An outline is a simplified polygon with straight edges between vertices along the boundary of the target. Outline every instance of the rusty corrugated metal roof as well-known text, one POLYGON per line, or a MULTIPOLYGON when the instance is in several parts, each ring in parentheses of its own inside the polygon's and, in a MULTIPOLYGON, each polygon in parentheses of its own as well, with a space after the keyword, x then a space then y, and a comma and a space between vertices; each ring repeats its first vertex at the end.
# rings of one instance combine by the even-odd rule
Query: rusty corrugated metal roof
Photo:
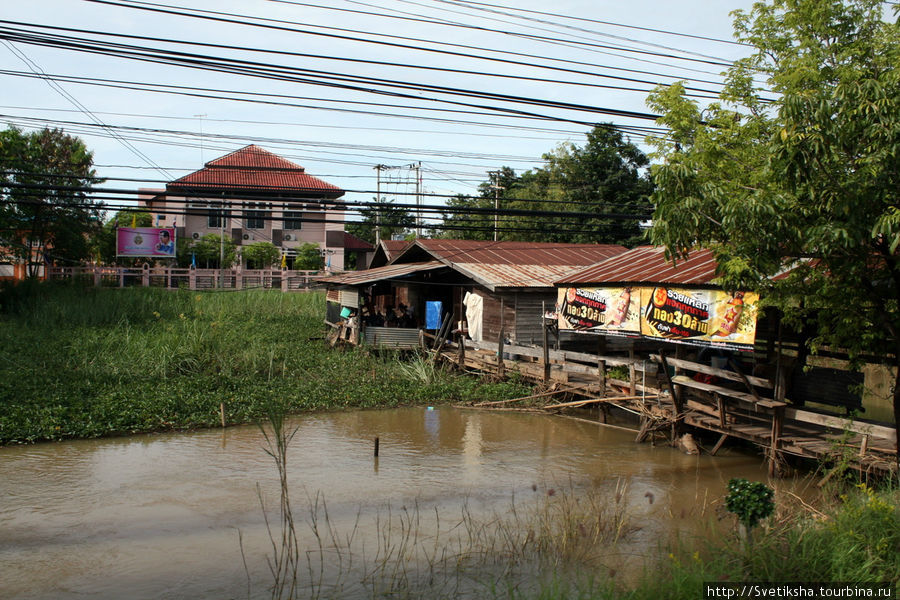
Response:
POLYGON ((405 240, 381 240, 380 242, 389 261, 390 260, 407 247, 413 243, 413 242, 405 240))
POLYGON ((340 188, 306 173, 303 167, 285 159, 255 145, 250 145, 229 154, 206 163, 203 169, 196 171, 167 184, 167 190, 171 192, 191 192, 220 190, 264 192, 313 193, 334 198, 343 195, 344 191, 340 188))
POLYGON ((547 243, 502 241, 459 240, 437 239, 418 239, 415 243, 440 260, 452 263, 464 263, 526 265, 530 264, 547 265, 587 266, 626 251, 625 247, 620 245, 547 243))
POLYGON ((446 268, 446 265, 438 261, 428 261, 415 263, 393 264, 367 270, 346 272, 341 274, 317 279, 318 282, 334 285, 343 285, 352 286, 363 285, 385 280, 406 276, 414 273, 442 268, 446 268))
POLYGON ((690 252, 688 259, 677 261, 676 265, 665 259, 665 249, 660 246, 641 246, 607 259, 586 269, 581 269, 556 281, 561 285, 613 284, 618 283, 638 283, 696 285, 711 285, 716 276, 717 263, 710 251, 705 249, 698 249, 690 252))
MULTIPOLYGON (((617 245, 547 243, 522 242, 431 239, 418 239, 414 244, 438 260, 492 290, 500 288, 527 288, 552 287, 556 280, 575 270, 626 251, 625 247, 617 245)), ((403 260, 401 254, 396 260, 403 260)))

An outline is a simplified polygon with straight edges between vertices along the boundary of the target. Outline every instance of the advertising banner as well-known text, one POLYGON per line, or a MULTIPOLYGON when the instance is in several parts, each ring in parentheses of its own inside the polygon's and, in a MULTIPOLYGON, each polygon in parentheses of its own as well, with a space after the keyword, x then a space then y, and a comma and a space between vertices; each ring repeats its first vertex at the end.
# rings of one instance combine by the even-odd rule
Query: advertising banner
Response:
POLYGON ((559 330, 594 331, 609 334, 636 335, 640 334, 640 291, 630 287, 611 287, 609 288, 562 288, 558 289, 557 312, 559 330))
POLYGON ((117 247, 116 255, 124 257, 146 257, 175 258, 175 228, 160 228, 138 227, 133 228, 119 227, 116 229, 117 247))
POLYGON ((759 300, 758 294, 749 292, 737 292, 732 294, 716 290, 696 290, 655 287, 641 289, 641 334, 648 337, 655 337, 703 345, 712 345, 738 349, 751 349, 755 339, 757 305, 759 300))

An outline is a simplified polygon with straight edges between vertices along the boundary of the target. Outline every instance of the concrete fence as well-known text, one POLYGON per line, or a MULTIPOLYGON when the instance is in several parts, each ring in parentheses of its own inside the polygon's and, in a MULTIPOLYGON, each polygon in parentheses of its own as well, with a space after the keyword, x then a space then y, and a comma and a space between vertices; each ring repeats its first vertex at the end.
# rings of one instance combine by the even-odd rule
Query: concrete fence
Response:
POLYGON ((94 286, 121 287, 131 286, 154 287, 174 289, 181 288, 193 290, 224 288, 232 290, 249 289, 279 289, 284 292, 308 290, 315 285, 318 278, 331 274, 324 271, 301 271, 274 269, 261 270, 235 269, 204 269, 152 267, 146 265, 142 267, 46 267, 46 280, 63 280, 78 279, 92 281, 94 286))

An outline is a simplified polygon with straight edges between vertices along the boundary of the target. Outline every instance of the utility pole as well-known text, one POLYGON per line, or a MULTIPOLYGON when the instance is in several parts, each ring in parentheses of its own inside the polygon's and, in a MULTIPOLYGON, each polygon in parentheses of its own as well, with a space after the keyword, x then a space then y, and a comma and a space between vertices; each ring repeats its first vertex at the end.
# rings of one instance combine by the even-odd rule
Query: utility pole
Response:
POLYGON ((381 187, 381 171, 388 168, 386 165, 379 164, 374 167, 377 176, 376 193, 376 200, 375 223, 375 246, 379 245, 381 240, 380 223, 381 187))
MULTIPOLYGON (((377 176, 376 193, 375 230, 375 242, 377 246, 381 240, 381 207, 382 203, 381 190, 381 171, 404 169, 412 169, 416 171, 416 191, 417 205, 421 205, 420 177, 421 161, 417 164, 394 166, 379 164, 374 166, 377 176)), ((417 228, 417 235, 420 235, 421 219, 421 208, 417 211, 418 215, 416 220, 417 228)))
POLYGON ((415 191, 417 208, 416 219, 416 238, 422 238, 422 187, 421 168, 422 164, 420 161, 410 166, 416 171, 416 193, 415 191))
POLYGON ((495 212, 494 217, 494 229, 493 240, 498 242, 499 210, 499 191, 505 188, 499 185, 501 170, 487 172, 492 182, 490 187, 494 190, 494 208, 495 212))
POLYGON ((225 220, 224 201, 224 197, 219 211, 220 229, 220 269, 221 271, 220 286, 223 290, 225 286, 225 276, 224 253, 225 220))
POLYGON ((207 117, 207 114, 198 114, 193 116, 199 119, 200 146, 201 158, 201 165, 205 164, 204 157, 203 134, 203 118, 207 117))

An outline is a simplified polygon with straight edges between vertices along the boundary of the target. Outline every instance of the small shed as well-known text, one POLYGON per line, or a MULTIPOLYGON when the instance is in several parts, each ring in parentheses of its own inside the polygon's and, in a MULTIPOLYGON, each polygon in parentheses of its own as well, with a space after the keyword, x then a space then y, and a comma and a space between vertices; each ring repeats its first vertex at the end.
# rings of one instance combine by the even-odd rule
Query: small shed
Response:
POLYGON ((502 329, 505 339, 522 344, 537 343, 541 337, 542 309, 551 309, 557 300, 554 282, 569 273, 626 251, 624 247, 615 245, 539 243, 433 239, 418 239, 407 246, 385 266, 326 278, 322 280, 328 288, 329 322, 346 308, 351 314, 359 314, 363 328, 397 326, 386 322, 392 312, 404 311, 408 314, 407 327, 437 330, 447 321, 451 329, 464 331, 475 341, 498 341, 502 329))

